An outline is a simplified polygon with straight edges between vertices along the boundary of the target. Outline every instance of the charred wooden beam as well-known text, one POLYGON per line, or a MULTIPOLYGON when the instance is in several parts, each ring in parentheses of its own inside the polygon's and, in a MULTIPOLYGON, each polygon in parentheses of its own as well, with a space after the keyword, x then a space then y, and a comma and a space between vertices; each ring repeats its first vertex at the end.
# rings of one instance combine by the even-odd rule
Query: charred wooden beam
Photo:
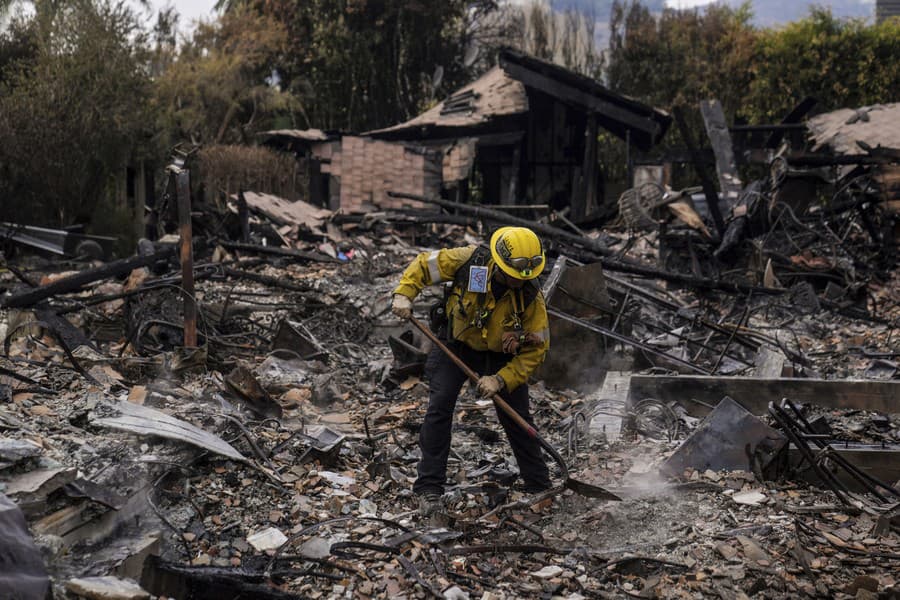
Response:
POLYGON ((388 196, 415 200, 435 204, 444 208, 457 210, 485 220, 519 226, 527 227, 548 237, 585 248, 601 256, 610 256, 613 252, 599 241, 587 237, 575 235, 554 227, 510 215, 504 212, 484 207, 457 203, 437 198, 399 192, 388 191, 388 196))
POLYGON ((503 61, 502 66, 504 71, 527 86, 534 88, 550 95, 564 102, 613 119, 623 124, 629 128, 638 130, 648 135, 649 139, 655 139, 659 134, 661 127, 659 123, 651 119, 642 117, 622 107, 601 99, 592 94, 525 67, 509 61, 503 61))
POLYGON ((617 333, 590 321, 576 317, 548 306, 547 313, 552 317, 556 317, 603 336, 638 349, 645 353, 655 356, 668 363, 680 366, 692 372, 707 375, 712 374, 709 370, 677 357, 666 353, 650 345, 626 335, 617 333))
POLYGON ((27 383, 35 386, 34 390, 38 391, 41 393, 54 394, 58 393, 54 390, 42 386, 39 382, 24 375, 22 375, 12 370, 0 366, 0 375, 13 378, 24 383, 27 383))
MULTIPOLYGON (((273 586, 268 574, 243 568, 230 568, 202 566, 190 566, 173 562, 168 562, 157 556, 151 554, 145 562, 141 579, 141 586, 157 596, 180 598, 191 598, 195 600, 235 600, 251 598, 255 600, 295 600, 301 596, 292 593, 284 592, 273 586)), ((294 569, 286 571, 283 576, 293 576, 314 575, 321 578, 343 578, 347 575, 337 575, 316 571, 312 569, 294 569)), ((270 574, 276 576, 283 574, 278 569, 270 574)))
POLYGON ((175 254, 175 246, 170 246, 146 256, 135 256, 125 259, 121 259, 101 266, 88 269, 45 285, 0 299, 0 305, 7 308, 19 308, 32 306, 42 301, 60 294, 75 292, 87 285, 104 279, 126 275, 136 268, 152 265, 159 261, 167 260, 175 254))
POLYGON ((589 213, 596 209, 596 203, 597 153, 597 146, 598 122, 596 114, 591 113, 588 117, 585 133, 585 147, 582 170, 582 181, 572 203, 572 219, 579 220, 585 218, 589 213))
MULTIPOLYGON (((56 309, 57 314, 62 315, 81 310, 85 307, 143 294, 156 289, 176 287, 180 288, 181 276, 175 276, 149 280, 140 286, 134 289, 111 294, 99 295, 93 295, 87 298, 77 300, 71 305, 64 305, 56 309)), ((220 276, 219 265, 211 264, 195 265, 194 282, 220 276)), ((240 263, 244 266, 254 266, 262 262, 262 258, 240 263)))
POLYGON ((278 278, 259 274, 247 271, 225 267, 223 271, 225 275, 239 279, 243 279, 256 282, 265 285, 297 292, 312 292, 309 287, 291 283, 283 278, 278 278))
POLYGON ((817 100, 811 97, 806 97, 786 115, 777 129, 773 130, 771 135, 767 141, 765 147, 773 149, 778 147, 783 137, 784 132, 790 130, 789 128, 800 128, 805 129, 806 125, 800 122, 809 112, 817 104, 817 100))
POLYGON ((824 154, 796 154, 784 156, 789 165, 803 167, 816 167, 831 166, 854 165, 879 165, 897 163, 898 159, 890 156, 865 154, 847 155, 836 156, 824 154))
POLYGON ((246 243, 250 243, 249 210, 243 190, 239 190, 238 195, 238 214, 241 230, 241 242, 246 243))
POLYGON ((711 290, 716 290, 734 294, 757 294, 782 295, 786 290, 778 288, 768 288, 694 276, 660 270, 632 261, 608 258, 613 252, 599 241, 588 237, 578 236, 548 225, 511 216, 501 212, 482 207, 457 203, 438 198, 398 192, 388 191, 389 196, 416 200, 466 212, 487 221, 527 227, 552 239, 579 247, 601 256, 600 261, 606 269, 677 283, 689 287, 711 290))
POLYGON ((795 123, 791 124, 774 124, 752 125, 735 125, 728 128, 731 133, 750 133, 769 132, 773 131, 780 132, 788 131, 805 130, 806 126, 800 123, 795 123))
POLYGON ((724 236, 725 226, 719 205, 719 199, 714 186, 705 169, 703 160, 685 120, 682 107, 674 107, 673 116, 680 131, 690 154, 692 163, 697 174, 700 179, 705 198, 719 237, 724 236))
POLYGON ((769 402, 780 402, 782 398, 788 398, 797 403, 809 403, 828 408, 850 408, 891 413, 897 412, 900 395, 900 382, 871 380, 825 380, 794 378, 720 377, 685 375, 674 376, 632 375, 630 401, 651 397, 666 402, 673 400, 682 403, 692 416, 705 416, 725 396, 729 396, 755 415, 766 414, 769 402))
POLYGON ((68 320, 61 316, 54 310, 46 308, 37 308, 34 312, 36 319, 41 322, 47 323, 63 343, 70 348, 75 349, 81 346, 86 346, 99 351, 96 345, 79 329, 68 320))
POLYGON ((7 265, 7 269, 20 280, 30 287, 32 288, 39 287, 39 282, 33 279, 27 274, 12 265, 7 265))
POLYGON ((219 244, 227 249, 264 254, 288 257, 311 261, 343 264, 341 261, 325 254, 303 251, 291 248, 285 248, 265 246, 244 243, 223 241, 219 244))
POLYGON ((721 103, 717 100, 700 101, 700 108, 706 130, 716 158, 716 168, 719 179, 721 198, 725 202, 725 206, 730 209, 738 200, 743 186, 737 171, 731 137, 729 133, 721 103))
POLYGON ((461 215, 455 215, 438 212, 414 212, 410 210, 388 210, 375 213, 359 214, 335 214, 332 221, 338 225, 346 223, 359 223, 365 228, 371 227, 372 222, 379 222, 403 224, 446 224, 468 226, 477 225, 479 219, 461 215))

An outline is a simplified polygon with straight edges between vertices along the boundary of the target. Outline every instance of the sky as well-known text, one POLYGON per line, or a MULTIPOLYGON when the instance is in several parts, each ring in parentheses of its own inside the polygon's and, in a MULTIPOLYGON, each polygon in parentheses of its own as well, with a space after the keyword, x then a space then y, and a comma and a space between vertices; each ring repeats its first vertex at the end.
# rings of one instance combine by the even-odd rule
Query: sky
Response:
POLYGON ((213 8, 217 0, 151 0, 150 2, 154 16, 158 10, 173 5, 181 16, 180 23, 184 27, 201 18, 210 19, 213 14, 213 8))
MULTIPOLYGON (((153 14, 159 9, 169 5, 174 6, 181 15, 181 23, 183 28, 202 17, 207 19, 211 17, 216 0, 150 0, 153 14)), ((691 8, 708 4, 715 0, 666 0, 666 4, 671 7, 678 8, 691 8)), ((864 0, 865 2, 874 3, 874 0, 864 0)), ((521 2, 523 0, 513 0, 521 2)), ((828 2, 822 2, 824 5, 828 2)))
POLYGON ((711 0, 666 0, 666 5, 673 8, 692 8, 697 6, 701 6, 707 4, 711 2, 711 0))
MULTIPOLYGON (((213 14, 213 8, 217 0, 149 0, 149 8, 144 10, 136 0, 129 1, 139 15, 143 15, 149 21, 153 22, 159 10, 169 6, 174 6, 180 15, 180 22, 182 31, 189 29, 191 24, 201 18, 211 20, 213 14)), ((27 2, 17 8, 25 10, 27 15, 31 8, 27 2)), ((2 25, 2 19, 0 19, 0 25, 2 25)))
MULTIPOLYGON (((666 0, 666 5, 675 8, 691 8, 708 4, 715 0, 666 0)), ((862 0, 865 2, 870 3, 874 3, 874 0, 862 0)), ((827 2, 821 2, 821 4, 827 4, 827 2)))

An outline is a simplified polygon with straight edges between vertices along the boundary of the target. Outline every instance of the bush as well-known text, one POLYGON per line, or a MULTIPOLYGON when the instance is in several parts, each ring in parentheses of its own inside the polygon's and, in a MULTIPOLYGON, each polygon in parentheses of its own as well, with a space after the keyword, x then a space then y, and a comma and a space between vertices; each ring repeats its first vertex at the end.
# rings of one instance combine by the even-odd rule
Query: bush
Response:
POLYGON ((241 190, 269 193, 292 200, 307 198, 306 181, 303 166, 292 155, 274 151, 269 148, 226 145, 215 145, 200 150, 197 161, 199 173, 192 184, 201 186, 205 191, 208 199, 232 195, 241 190))

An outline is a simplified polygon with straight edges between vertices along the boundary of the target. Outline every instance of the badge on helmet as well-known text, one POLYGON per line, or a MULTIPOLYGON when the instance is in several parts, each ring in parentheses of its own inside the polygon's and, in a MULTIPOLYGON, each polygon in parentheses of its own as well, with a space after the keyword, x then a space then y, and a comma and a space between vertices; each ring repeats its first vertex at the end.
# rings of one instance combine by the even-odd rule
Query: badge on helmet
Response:
POLYGON ((538 277, 543 270, 546 260, 545 254, 538 236, 528 228, 520 227, 502 227, 492 235, 490 243, 490 250, 494 261, 502 271, 508 275, 517 279, 528 280, 538 277))

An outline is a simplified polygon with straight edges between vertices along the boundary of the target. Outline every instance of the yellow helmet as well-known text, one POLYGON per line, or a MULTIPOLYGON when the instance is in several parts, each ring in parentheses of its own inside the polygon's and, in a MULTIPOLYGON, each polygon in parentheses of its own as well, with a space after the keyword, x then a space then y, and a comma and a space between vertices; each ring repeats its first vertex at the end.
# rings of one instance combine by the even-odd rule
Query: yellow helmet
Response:
POLYGON ((530 280, 538 277, 544 268, 546 257, 539 238, 532 230, 522 227, 503 227, 494 232, 490 241, 490 249, 493 260, 503 272, 514 278, 524 280, 530 280))

